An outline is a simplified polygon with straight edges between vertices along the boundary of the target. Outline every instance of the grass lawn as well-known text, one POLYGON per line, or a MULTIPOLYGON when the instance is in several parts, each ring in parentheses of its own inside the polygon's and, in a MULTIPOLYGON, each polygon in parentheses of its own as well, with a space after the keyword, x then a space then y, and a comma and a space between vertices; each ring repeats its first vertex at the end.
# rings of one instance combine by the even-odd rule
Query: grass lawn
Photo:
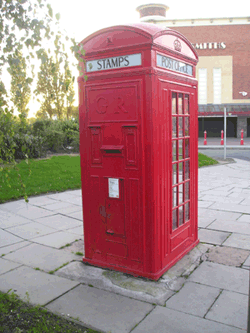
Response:
MULTIPOLYGON (((35 160, 30 160, 28 165, 24 160, 18 164, 20 174, 23 182, 26 186, 26 190, 28 196, 51 192, 58 192, 70 189, 77 189, 81 188, 80 165, 80 156, 55 156, 47 159, 35 160)), ((18 172, 12 168, 9 168, 9 187, 6 178, 6 172, 4 171, 0 172, 0 203, 13 199, 17 199, 23 197, 21 186, 18 180, 18 172)), ((216 160, 199 153, 199 167, 210 165, 218 163, 216 160)))
POLYGON ((218 161, 215 160, 203 154, 199 153, 198 156, 198 167, 201 167, 211 165, 218 164, 218 161))
MULTIPOLYGON (((80 166, 80 156, 55 156, 47 159, 35 160, 30 160, 28 165, 24 160, 18 164, 19 171, 23 182, 26 186, 26 190, 28 196, 51 192, 58 192, 70 189, 77 189, 81 187, 80 166)), ((18 180, 18 172, 12 168, 9 168, 9 186, 6 180, 6 172, 4 171, 0 172, 0 204, 8 200, 15 199, 23 197, 21 186, 18 180)))
POLYGON ((28 303, 22 301, 13 293, 9 294, 0 292, 0 332, 7 333, 17 333, 21 332, 34 333, 42 333, 46 332, 57 333, 99 333, 91 329, 87 329, 80 325, 51 313, 44 309, 37 306, 32 306, 28 303))

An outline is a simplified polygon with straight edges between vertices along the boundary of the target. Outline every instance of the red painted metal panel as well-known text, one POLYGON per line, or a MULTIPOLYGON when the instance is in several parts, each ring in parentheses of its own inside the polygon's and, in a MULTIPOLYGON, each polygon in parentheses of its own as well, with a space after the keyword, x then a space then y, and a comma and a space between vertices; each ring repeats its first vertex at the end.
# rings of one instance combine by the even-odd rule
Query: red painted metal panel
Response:
POLYGON ((142 25, 115 27, 97 32, 82 42, 86 52, 86 60, 91 70, 87 72, 88 80, 79 79, 80 113, 80 145, 85 245, 85 256, 82 260, 91 264, 153 279, 157 279, 177 261, 197 244, 197 157, 198 153, 197 140, 197 82, 195 78, 196 52, 183 36, 170 30, 162 31, 158 26, 142 25), (167 59, 174 59, 175 69, 163 68, 159 62, 163 56, 167 59), (99 71, 98 58, 111 67, 99 71), (176 50, 177 40, 181 43, 181 49, 176 50), (118 55, 124 64, 119 68, 118 55), (125 55, 127 64, 131 60, 130 67, 125 68, 125 55))

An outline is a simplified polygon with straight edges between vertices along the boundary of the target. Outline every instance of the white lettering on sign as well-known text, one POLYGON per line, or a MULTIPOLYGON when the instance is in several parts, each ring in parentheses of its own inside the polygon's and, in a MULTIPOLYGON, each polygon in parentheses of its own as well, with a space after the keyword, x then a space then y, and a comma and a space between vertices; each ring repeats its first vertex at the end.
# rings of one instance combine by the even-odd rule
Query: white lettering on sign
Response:
POLYGON ((109 197, 112 198, 119 198, 119 179, 113 178, 108 178, 109 186, 109 197))
POLYGON ((157 54, 157 66, 172 70, 177 72, 184 73, 191 76, 193 75, 193 68, 192 66, 174 59, 164 56, 157 54))
POLYGON ((136 66, 140 66, 141 64, 141 54, 135 54, 131 55, 127 55, 101 59, 89 61, 86 62, 86 71, 89 72, 106 70, 136 66))
POLYGON ((223 42, 211 42, 207 43, 196 43, 192 44, 195 49, 224 49, 226 48, 226 44, 223 42))

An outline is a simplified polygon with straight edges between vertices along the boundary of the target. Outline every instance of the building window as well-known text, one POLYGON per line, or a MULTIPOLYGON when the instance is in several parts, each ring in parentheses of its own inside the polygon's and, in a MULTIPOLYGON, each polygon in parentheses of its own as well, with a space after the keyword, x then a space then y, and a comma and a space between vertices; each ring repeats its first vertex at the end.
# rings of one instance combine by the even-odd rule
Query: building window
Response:
POLYGON ((199 95, 199 104, 207 104, 207 69, 205 68, 200 68, 199 71, 198 87, 199 95))
POLYGON ((214 100, 214 104, 221 104, 221 68, 213 68, 213 84, 214 100))

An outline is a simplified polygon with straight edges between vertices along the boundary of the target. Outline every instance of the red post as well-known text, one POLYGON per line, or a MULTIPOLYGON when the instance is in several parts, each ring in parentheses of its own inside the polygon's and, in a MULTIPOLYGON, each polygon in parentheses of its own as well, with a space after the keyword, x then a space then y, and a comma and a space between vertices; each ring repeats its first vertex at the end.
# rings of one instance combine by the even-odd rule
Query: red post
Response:
POLYGON ((225 131, 221 130, 221 145, 224 145, 224 132, 225 131))
POLYGON ((204 131, 204 145, 207 145, 207 133, 208 132, 204 131))
POLYGON ((244 130, 242 128, 241 133, 241 138, 240 145, 244 145, 243 134, 244 134, 244 130))

